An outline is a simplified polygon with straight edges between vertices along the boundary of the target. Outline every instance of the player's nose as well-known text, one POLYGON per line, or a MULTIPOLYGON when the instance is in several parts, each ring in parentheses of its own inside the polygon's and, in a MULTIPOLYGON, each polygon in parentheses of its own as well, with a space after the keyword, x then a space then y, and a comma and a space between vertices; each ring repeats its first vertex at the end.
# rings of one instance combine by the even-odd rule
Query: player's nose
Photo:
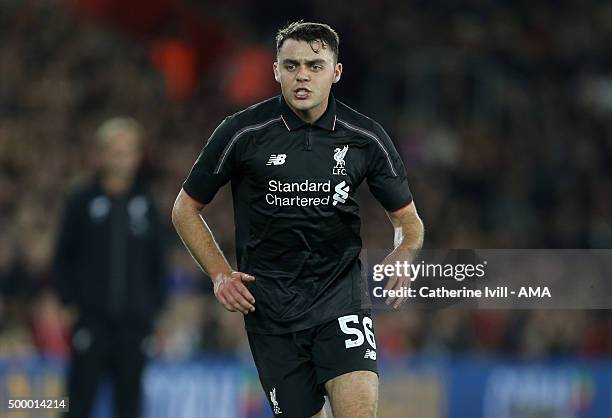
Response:
POLYGON ((296 80, 299 81, 307 81, 309 80, 309 76, 307 71, 302 67, 300 67, 297 72, 296 76, 296 80))

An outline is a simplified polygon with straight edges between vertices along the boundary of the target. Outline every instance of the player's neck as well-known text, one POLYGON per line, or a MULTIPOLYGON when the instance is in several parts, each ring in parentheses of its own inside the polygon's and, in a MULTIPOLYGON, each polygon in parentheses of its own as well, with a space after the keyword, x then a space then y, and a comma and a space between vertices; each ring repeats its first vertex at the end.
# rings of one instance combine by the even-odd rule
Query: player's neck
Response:
POLYGON ((319 104, 319 105, 307 110, 303 110, 291 109, 305 122, 311 124, 315 123, 325 112, 328 106, 328 98, 327 98, 319 104))

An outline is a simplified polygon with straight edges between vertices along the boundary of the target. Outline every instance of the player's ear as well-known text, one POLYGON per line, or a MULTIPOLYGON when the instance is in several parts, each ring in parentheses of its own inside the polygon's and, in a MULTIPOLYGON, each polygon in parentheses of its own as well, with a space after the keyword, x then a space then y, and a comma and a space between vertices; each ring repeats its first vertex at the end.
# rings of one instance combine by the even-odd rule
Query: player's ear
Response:
POLYGON ((280 83, 280 73, 278 67, 278 63, 276 60, 273 64, 273 67, 274 77, 277 82, 280 83))
POLYGON ((337 83, 340 80, 343 68, 341 63, 337 63, 334 70, 334 76, 333 83, 337 83))

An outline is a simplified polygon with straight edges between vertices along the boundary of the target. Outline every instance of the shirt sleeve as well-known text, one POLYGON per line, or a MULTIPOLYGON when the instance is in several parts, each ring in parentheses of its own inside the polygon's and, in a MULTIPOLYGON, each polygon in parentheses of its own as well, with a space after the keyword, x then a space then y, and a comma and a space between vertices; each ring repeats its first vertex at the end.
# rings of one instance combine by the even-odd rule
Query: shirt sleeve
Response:
POLYGON ((183 188, 187 194, 201 203, 206 204, 210 203, 218 190, 230 180, 234 168, 233 139, 235 132, 232 127, 231 118, 228 117, 222 121, 212 134, 203 148, 183 185, 183 188))
POLYGON ((369 164, 367 174, 367 183, 373 195, 387 211, 391 212, 399 209, 411 203, 413 199, 408 183, 406 172, 403 162, 400 156, 388 135, 378 123, 374 123, 374 130, 375 138, 370 145, 369 150, 369 164))

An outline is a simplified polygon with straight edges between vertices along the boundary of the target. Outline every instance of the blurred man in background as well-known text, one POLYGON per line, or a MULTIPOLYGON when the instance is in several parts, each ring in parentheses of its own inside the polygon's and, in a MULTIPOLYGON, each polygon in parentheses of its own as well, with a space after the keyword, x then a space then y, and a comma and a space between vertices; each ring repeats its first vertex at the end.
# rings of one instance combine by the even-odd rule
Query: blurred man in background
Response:
MULTIPOLYGON (((335 418, 372 418, 376 416, 378 387, 376 346, 370 313, 370 301, 364 289, 359 258, 361 247, 359 207, 353 197, 358 186, 366 179, 372 193, 386 210, 396 230, 396 253, 420 248, 423 240, 423 226, 415 207, 403 163, 391 140, 379 124, 336 100, 331 93, 332 84, 340 80, 343 65, 338 62, 338 35, 330 26, 317 23, 295 22, 280 30, 277 36, 277 58, 273 65, 275 79, 281 86, 282 94, 226 118, 214 132, 201 153, 176 200, 172 218, 178 232, 196 261, 213 279, 216 297, 228 311, 244 313, 249 342, 262 385, 274 414, 294 418, 323 417, 324 394, 328 396, 335 418), (239 272, 229 265, 199 213, 220 188, 231 179, 234 197, 239 272)), ((389 300, 397 309, 404 300, 389 300)))
POLYGON ((165 269, 162 242, 162 228, 155 203, 139 170, 142 154, 142 128, 135 120, 125 117, 117 117, 103 122, 96 134, 97 156, 99 160, 98 171, 91 181, 79 187, 69 196, 64 212, 57 244, 54 267, 58 291, 67 309, 74 316, 71 365, 68 380, 68 394, 70 398, 70 411, 67 417, 86 418, 91 412, 100 379, 107 372, 112 380, 116 418, 136 418, 140 415, 141 376, 145 362, 145 340, 152 330, 153 321, 161 306, 163 297, 162 284, 165 269))

